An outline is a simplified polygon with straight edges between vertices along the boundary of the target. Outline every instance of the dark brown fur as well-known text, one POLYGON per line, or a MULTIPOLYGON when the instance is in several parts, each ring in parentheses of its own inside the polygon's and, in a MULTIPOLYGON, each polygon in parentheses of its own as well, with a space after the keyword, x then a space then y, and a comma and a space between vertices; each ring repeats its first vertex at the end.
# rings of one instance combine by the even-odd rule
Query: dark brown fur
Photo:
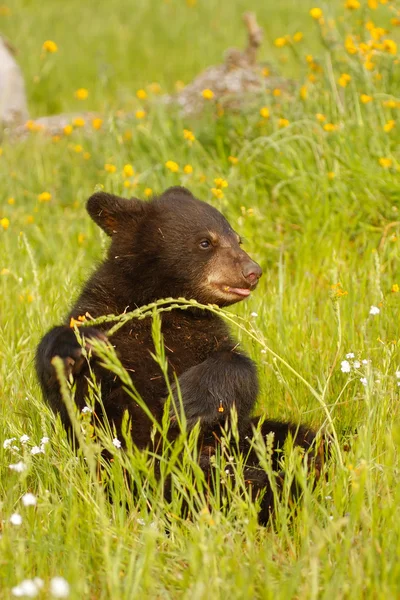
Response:
MULTIPOLYGON (((66 427, 69 423, 51 360, 57 355, 64 359, 67 372, 72 373, 76 383, 75 400, 79 408, 84 408, 87 391, 88 364, 81 358, 81 349, 69 324, 70 319, 89 313, 93 318, 112 313, 119 314, 161 298, 172 297, 194 298, 201 303, 212 303, 224 306, 237 302, 255 288, 261 273, 260 267, 241 249, 239 237, 216 209, 196 199, 185 188, 172 188, 148 203, 135 199, 127 200, 103 193, 92 195, 87 204, 89 215, 112 237, 108 256, 90 278, 63 325, 56 327, 46 334, 39 345, 36 358, 37 372, 45 397, 55 412, 59 413, 66 427)), ((219 443, 220 430, 235 407, 244 451, 255 420, 250 419, 258 394, 257 372, 253 361, 240 349, 220 317, 198 309, 183 311, 177 309, 162 316, 162 331, 171 381, 178 377, 186 417, 190 428, 200 419, 201 427, 201 443, 206 449, 219 443)), ((128 370, 138 391, 157 420, 161 421, 166 395, 166 385, 159 367, 149 353, 155 350, 151 334, 151 319, 129 321, 110 338, 124 367, 128 370)), ((133 442, 141 449, 150 443, 151 421, 123 389, 118 378, 101 367, 93 356, 91 365, 101 383, 102 398, 108 419, 119 429, 125 411, 130 412, 133 442)), ((265 421, 262 426, 263 435, 275 431, 275 447, 282 446, 290 432, 295 438, 295 443, 308 449, 314 438, 314 434, 294 425, 265 421)), ((248 473, 258 491, 268 489, 268 482, 254 452, 249 457, 248 473)), ((84 336, 104 338, 104 328, 81 328, 84 336)), ((171 438, 177 433, 176 415, 171 411, 171 438)), ((267 492, 266 496, 268 512, 271 502, 267 492)), ((205 449, 200 462, 207 458, 205 449)))

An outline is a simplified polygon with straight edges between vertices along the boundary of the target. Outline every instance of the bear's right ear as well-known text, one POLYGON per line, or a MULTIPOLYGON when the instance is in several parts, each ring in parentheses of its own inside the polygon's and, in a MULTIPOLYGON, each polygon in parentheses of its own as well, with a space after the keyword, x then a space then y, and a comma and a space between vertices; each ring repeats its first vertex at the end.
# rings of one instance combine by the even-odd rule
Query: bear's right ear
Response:
POLYGON ((107 235, 111 236, 117 233, 122 226, 126 227, 130 217, 134 219, 144 210, 145 203, 140 200, 135 198, 127 199, 103 192, 97 192, 88 199, 86 206, 88 212, 92 219, 105 231, 107 235))

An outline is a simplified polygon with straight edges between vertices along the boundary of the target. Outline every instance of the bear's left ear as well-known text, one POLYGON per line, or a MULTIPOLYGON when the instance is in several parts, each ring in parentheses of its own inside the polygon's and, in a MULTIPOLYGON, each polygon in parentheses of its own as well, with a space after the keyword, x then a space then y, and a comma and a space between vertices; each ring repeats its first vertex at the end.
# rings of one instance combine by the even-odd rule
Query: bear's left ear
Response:
POLYGON ((172 197, 170 198, 188 197, 193 198, 193 194, 186 188, 182 186, 174 186, 169 188, 163 192, 162 197, 172 197))
POLYGON ((123 226, 125 229, 130 218, 134 220, 142 214, 146 204, 137 198, 127 199, 103 192, 97 192, 88 199, 86 206, 88 212, 92 219, 105 231, 107 235, 111 236, 117 233, 123 226))

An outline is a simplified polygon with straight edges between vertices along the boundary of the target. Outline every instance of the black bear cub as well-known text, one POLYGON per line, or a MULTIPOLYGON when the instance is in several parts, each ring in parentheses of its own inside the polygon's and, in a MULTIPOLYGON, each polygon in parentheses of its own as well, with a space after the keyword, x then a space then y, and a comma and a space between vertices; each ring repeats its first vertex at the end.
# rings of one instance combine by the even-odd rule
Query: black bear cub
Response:
MULTIPOLYGON (((68 428, 69 421, 52 363, 53 357, 58 356, 64 360, 66 373, 75 379, 75 402, 81 410, 86 404, 88 364, 81 356, 82 351, 69 320, 88 313, 94 318, 111 313, 117 315, 162 298, 179 297, 194 299, 203 304, 231 305, 249 296, 256 287, 263 271, 241 247, 240 237, 217 209, 195 198, 186 188, 174 187, 148 202, 133 198, 129 200, 101 192, 95 194, 86 202, 89 215, 111 238, 108 256, 89 279, 63 325, 57 326, 46 334, 39 345, 36 356, 36 368, 45 398, 68 428)), ((254 451, 249 451, 249 439, 259 420, 251 416, 258 394, 257 370, 252 360, 241 350, 222 319, 209 311, 195 308, 184 311, 177 309, 162 315, 162 331, 171 382, 178 379, 185 414, 189 429, 200 420, 200 453, 202 465, 207 472, 210 463, 205 457, 213 454, 221 432, 234 406, 237 412, 240 443, 248 458, 246 478, 250 480, 255 490, 265 490, 264 512, 266 520, 272 501, 266 473, 260 468, 254 451)), ((131 376, 137 390, 156 419, 161 421, 167 394, 166 383, 158 365, 150 355, 154 348, 151 331, 151 319, 138 320, 132 319, 109 338, 123 365, 131 376)), ((130 416, 133 441, 140 449, 150 445, 152 421, 124 390, 118 378, 100 366, 92 355, 90 365, 101 385, 104 409, 110 422, 119 430, 125 410, 130 416)), ((290 433, 295 443, 307 450, 314 444, 314 433, 296 425, 265 420, 261 425, 262 435, 274 433, 274 448, 281 448, 290 433)), ((92 337, 107 338, 101 328, 85 327, 80 330, 87 340, 92 337)), ((171 408, 170 422, 171 439, 177 433, 176 415, 171 408)), ((278 466, 278 455, 275 451, 273 465, 278 466)))

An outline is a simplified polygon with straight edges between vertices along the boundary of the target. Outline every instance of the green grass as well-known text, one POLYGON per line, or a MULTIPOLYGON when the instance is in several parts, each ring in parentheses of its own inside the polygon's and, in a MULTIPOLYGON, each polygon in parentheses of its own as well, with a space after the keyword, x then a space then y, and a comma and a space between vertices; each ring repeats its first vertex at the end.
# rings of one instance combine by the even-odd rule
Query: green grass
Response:
MULTIPOLYGON (((200 69, 219 61, 224 48, 243 45, 244 37, 240 16, 249 3, 199 1, 194 7, 181 2, 98 2, 95 9, 87 3, 31 2, 19 0, 10 5, 11 15, 1 17, 1 29, 19 49, 19 58, 26 77, 32 116, 86 108, 105 112, 101 131, 83 132, 77 129, 57 141, 35 132, 21 142, 3 140, 0 161, 1 196, 0 215, 0 495, 0 598, 11 598, 11 588, 26 578, 40 577, 46 582, 40 597, 47 598, 50 577, 61 575, 70 583, 72 599, 191 598, 397 598, 400 585, 399 382, 399 307, 400 259, 399 123, 387 133, 383 126, 400 111, 383 104, 391 99, 399 101, 398 57, 382 51, 375 56, 376 70, 365 70, 359 56, 346 53, 342 42, 349 32, 369 40, 366 20, 388 29, 396 13, 392 1, 373 12, 366 4, 352 13, 336 1, 320 6, 338 27, 325 32, 307 13, 314 3, 285 0, 279 3, 252 2, 267 35, 261 56, 304 85, 309 69, 305 56, 311 53, 321 66, 316 83, 307 82, 307 98, 301 99, 298 93, 260 97, 240 114, 217 115, 212 101, 202 117, 187 121, 148 100, 145 120, 117 121, 115 111, 141 107, 134 92, 156 80, 164 90, 173 90, 176 79, 188 82, 200 69), (194 515, 188 520, 179 519, 179 493, 168 506, 152 473, 152 457, 130 449, 126 457, 110 445, 111 433, 103 433, 103 441, 114 454, 110 488, 105 492, 96 474, 99 447, 87 438, 78 457, 67 443, 65 434, 41 398, 33 367, 34 350, 44 332, 63 318, 86 278, 103 255, 108 241, 85 213, 84 202, 97 186, 122 195, 144 197, 146 187, 157 193, 174 184, 182 184, 220 209, 246 240, 245 248, 262 266, 265 272, 255 295, 228 311, 242 316, 245 330, 231 326, 258 365, 262 390, 258 410, 273 418, 291 419, 336 432, 340 447, 314 491, 295 453, 287 453, 287 466, 303 481, 304 501, 294 516, 285 496, 278 505, 275 522, 265 529, 257 525, 256 510, 238 488, 228 487, 229 507, 220 511, 220 497, 206 499, 193 456, 192 439, 178 441, 186 456, 183 466, 166 448, 165 476, 172 472, 177 491, 183 488, 194 515), (349 352, 370 362, 349 374, 341 372, 341 362, 349 352), (274 47, 274 38, 303 31, 304 40, 291 49, 274 47), (216 199, 211 192, 216 176, 229 182, 222 199, 216 199), (138 500, 131 497, 124 481, 125 468, 141 491, 138 500), (60 51, 41 59, 41 45, 47 39, 55 40, 60 51), (37 507, 23 507, 20 497, 29 490, 37 496, 37 507), (31 455, 30 450, 44 436, 51 438, 43 454, 31 455), (133 164, 136 174, 124 188, 123 165, 133 164), (74 91, 81 86, 90 90, 87 101, 75 100, 74 91), (183 128, 191 129, 197 138, 191 147, 183 140, 183 128), (23 459, 28 469, 19 475, 8 468, 23 459), (181 168, 176 175, 164 168, 167 160, 175 160, 181 168), (343 71, 353 78, 345 89, 336 82, 343 71), (18 450, 3 449, 3 441, 16 436, 18 450), (10 515, 21 513, 22 526, 11 525, 10 515), (267 105, 272 116, 264 121, 258 112, 267 105), (46 191, 52 194, 50 202, 39 202, 38 195, 46 191), (365 105, 359 96, 364 92, 374 99, 365 105), (326 122, 339 126, 334 132, 324 131, 326 122), (279 128, 278 118, 289 119, 289 127, 279 128), (116 165, 116 173, 104 171, 105 163, 116 165), (369 315, 371 305, 380 307, 379 315, 369 315), (193 174, 183 174, 185 164, 193 165, 193 174), (31 437, 24 446, 18 440, 24 433, 31 437), (386 168, 378 162, 383 157, 391 161, 386 168)), ((399 41, 395 31, 385 36, 399 41)))

